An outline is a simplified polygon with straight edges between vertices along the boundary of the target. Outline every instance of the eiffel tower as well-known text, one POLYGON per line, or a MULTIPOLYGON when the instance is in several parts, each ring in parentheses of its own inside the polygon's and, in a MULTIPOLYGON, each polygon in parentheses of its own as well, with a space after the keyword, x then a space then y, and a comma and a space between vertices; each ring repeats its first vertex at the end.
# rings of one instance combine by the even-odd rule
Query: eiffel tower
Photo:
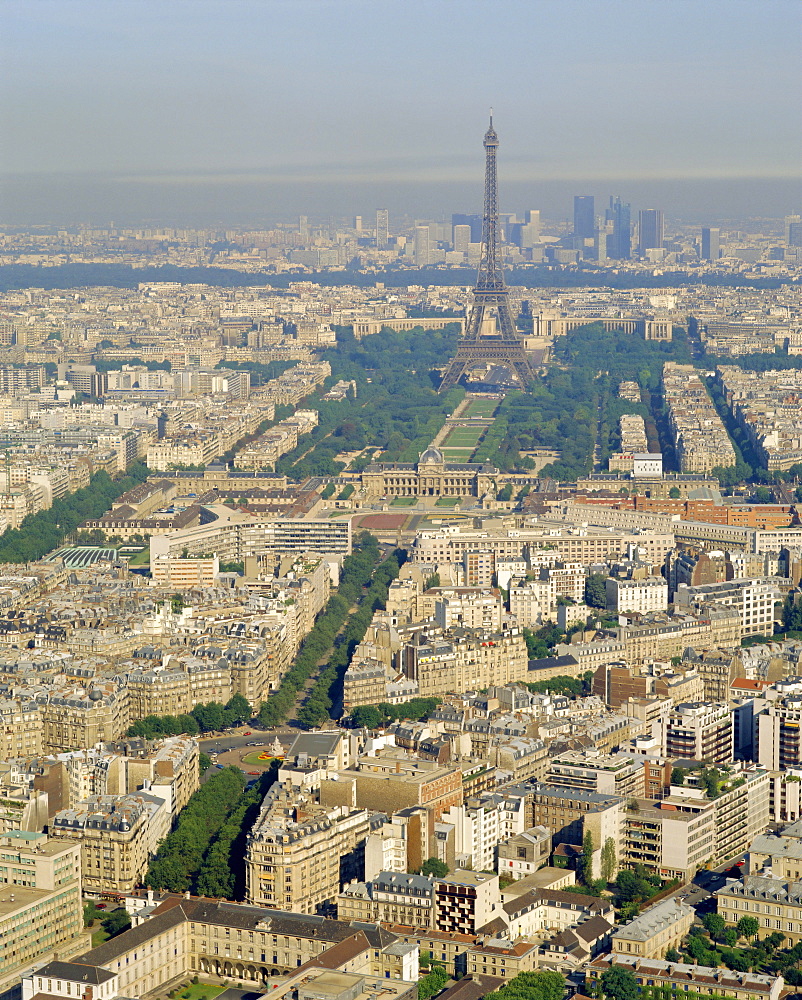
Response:
POLYGON ((486 153, 486 161, 482 249, 473 303, 464 334, 442 380, 439 391, 443 392, 453 387, 469 369, 480 364, 495 363, 507 367, 523 389, 536 378, 511 314, 509 304, 509 292, 505 284, 497 246, 498 216, 496 166, 496 152, 500 141, 494 129, 491 108, 490 123, 483 142, 486 153), (495 319, 496 335, 482 334, 485 321, 495 319))

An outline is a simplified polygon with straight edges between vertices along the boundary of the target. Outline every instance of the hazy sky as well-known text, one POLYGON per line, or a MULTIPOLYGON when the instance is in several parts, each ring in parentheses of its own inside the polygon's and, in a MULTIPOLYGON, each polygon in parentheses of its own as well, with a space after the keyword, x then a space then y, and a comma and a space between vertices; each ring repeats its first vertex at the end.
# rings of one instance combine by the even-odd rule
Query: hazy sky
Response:
POLYGON ((411 214, 476 208, 463 203, 483 177, 481 138, 491 104, 501 139, 499 167, 506 210, 559 206, 567 190, 617 193, 624 182, 643 192, 665 192, 665 205, 714 189, 722 212, 739 204, 738 190, 766 191, 765 204, 750 205, 755 213, 799 211, 802 164, 802 3, 798 0, 152 0, 0 0, 0 222, 49 216, 54 218, 198 213, 235 221, 256 197, 255 216, 373 211, 379 199, 411 214))

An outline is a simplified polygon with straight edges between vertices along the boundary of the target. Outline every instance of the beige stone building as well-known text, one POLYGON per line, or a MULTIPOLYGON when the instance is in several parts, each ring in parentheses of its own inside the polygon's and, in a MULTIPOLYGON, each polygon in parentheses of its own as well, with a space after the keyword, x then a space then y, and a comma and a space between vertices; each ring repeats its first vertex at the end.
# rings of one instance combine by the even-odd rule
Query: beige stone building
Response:
POLYGON ((250 902, 262 906, 278 908, 290 906, 299 913, 315 913, 319 905, 337 898, 350 870, 357 875, 360 870, 354 852, 366 839, 371 829, 371 815, 367 810, 342 806, 325 807, 307 803, 298 793, 274 787, 266 798, 259 816, 248 837, 246 856, 247 897, 250 902), (349 857, 354 858, 349 867, 349 857))
POLYGON ((153 854, 170 829, 172 816, 165 801, 143 793, 121 796, 96 796, 71 809, 61 811, 54 817, 51 827, 54 837, 75 842, 80 845, 83 889, 87 892, 101 896, 106 893, 123 894, 130 893, 140 884, 153 854))
POLYGON ((760 925, 759 937, 765 937, 777 931, 785 935, 786 947, 792 947, 802 941, 802 882, 785 880, 764 875, 748 875, 742 881, 723 887, 717 894, 717 909, 727 922, 734 925, 744 916, 754 917, 760 925))
POLYGON ((41 706, 31 701, 25 702, 15 699, 0 701, 0 760, 7 760, 14 757, 39 755, 42 751, 42 715, 41 706))
POLYGON ((647 908, 627 923, 620 926, 614 931, 611 941, 611 949, 614 955, 618 953, 646 958, 663 958, 669 948, 679 949, 684 938, 690 930, 694 920, 695 913, 694 908, 672 897, 647 908))
POLYGON ((337 900, 338 919, 406 925, 416 927, 433 927, 434 903, 434 882, 429 877, 401 872, 388 872, 384 871, 368 882, 355 882, 345 887, 337 900))
MULTIPOLYGON (((68 979, 69 971, 79 971, 84 987, 89 976, 113 984, 112 996, 144 996, 178 979, 194 975, 224 979, 250 988, 267 986, 273 976, 295 975, 300 969, 313 980, 320 968, 375 976, 383 980, 417 981, 417 947, 398 948, 405 943, 385 928, 355 928, 343 921, 310 917, 303 914, 222 901, 168 895, 145 922, 76 957, 77 970, 62 970, 62 980, 68 979)), ((47 966, 40 978, 38 970, 27 977, 22 989, 26 997, 48 990, 47 966)), ((57 978, 51 974, 51 996, 57 978)))
POLYGON ((126 731, 130 724, 128 690, 112 682, 87 689, 80 687, 58 689, 50 694, 42 710, 42 748, 44 752, 54 753, 94 746, 98 743, 116 740, 126 731))
POLYGON ((711 996, 732 998, 736 1000, 779 1000, 785 985, 783 977, 748 972, 743 973, 725 969, 668 962, 661 960, 625 956, 619 953, 597 957, 586 968, 586 991, 590 997, 601 997, 601 977, 611 965, 621 966, 634 976, 640 992, 650 987, 659 995, 666 994, 670 996, 683 992, 695 996, 711 996))
POLYGON ((431 446, 421 454, 418 463, 375 463, 365 468, 362 473, 362 485, 368 500, 399 497, 481 497, 490 492, 495 492, 495 483, 500 473, 498 469, 486 464, 448 463, 438 448, 431 446))
POLYGON ((402 652, 402 669, 407 678, 417 682, 420 697, 436 697, 451 693, 485 688, 492 684, 501 686, 528 678, 528 653, 522 630, 514 626, 497 632, 456 629, 423 642, 409 643, 402 652))

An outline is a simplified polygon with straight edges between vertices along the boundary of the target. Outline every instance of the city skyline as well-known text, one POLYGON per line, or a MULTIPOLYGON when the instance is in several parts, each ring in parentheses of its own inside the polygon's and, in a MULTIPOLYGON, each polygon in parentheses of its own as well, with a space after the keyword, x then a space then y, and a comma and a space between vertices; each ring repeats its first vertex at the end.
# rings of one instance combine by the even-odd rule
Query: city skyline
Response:
POLYGON ((303 16, 295 4, 232 4, 122 4, 111 9, 92 0, 64 4, 44 0, 34 6, 9 2, 2 9, 4 135, 0 222, 111 218, 200 219, 236 222, 250 211, 255 218, 372 211, 383 206, 415 216, 473 209, 477 175, 474 138, 492 103, 503 132, 501 210, 519 211, 533 204, 568 218, 572 196, 582 190, 604 203, 612 193, 640 208, 658 203, 671 213, 704 209, 721 215, 785 215, 800 202, 799 75, 794 55, 799 35, 798 6, 781 1, 768 6, 745 0, 732 18, 732 4, 642 4, 621 0, 611 5, 501 3, 490 18, 481 3, 461 3, 458 21, 442 5, 367 3, 351 0, 345 19, 340 4, 312 3, 303 16))

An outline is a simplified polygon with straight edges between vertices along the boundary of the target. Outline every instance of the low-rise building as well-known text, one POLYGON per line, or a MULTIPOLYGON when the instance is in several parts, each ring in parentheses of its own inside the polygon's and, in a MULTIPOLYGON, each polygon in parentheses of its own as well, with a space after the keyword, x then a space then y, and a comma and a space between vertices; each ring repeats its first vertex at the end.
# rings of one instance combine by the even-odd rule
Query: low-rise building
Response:
POLYGON ((693 923, 695 914, 694 908, 672 897, 661 901, 641 912, 630 921, 616 928, 612 935, 611 944, 613 954, 623 954, 647 958, 663 958, 667 950, 671 948, 678 949, 693 923))
POLYGON ((612 954, 594 959, 586 968, 586 992, 592 997, 601 997, 601 976, 613 965, 620 966, 633 974, 637 983, 639 994, 645 1000, 654 1000, 663 995, 687 994, 691 996, 706 996, 734 998, 738 1000, 779 1000, 785 985, 783 977, 748 972, 742 973, 726 969, 667 962, 662 960, 631 957, 620 954, 612 954))

